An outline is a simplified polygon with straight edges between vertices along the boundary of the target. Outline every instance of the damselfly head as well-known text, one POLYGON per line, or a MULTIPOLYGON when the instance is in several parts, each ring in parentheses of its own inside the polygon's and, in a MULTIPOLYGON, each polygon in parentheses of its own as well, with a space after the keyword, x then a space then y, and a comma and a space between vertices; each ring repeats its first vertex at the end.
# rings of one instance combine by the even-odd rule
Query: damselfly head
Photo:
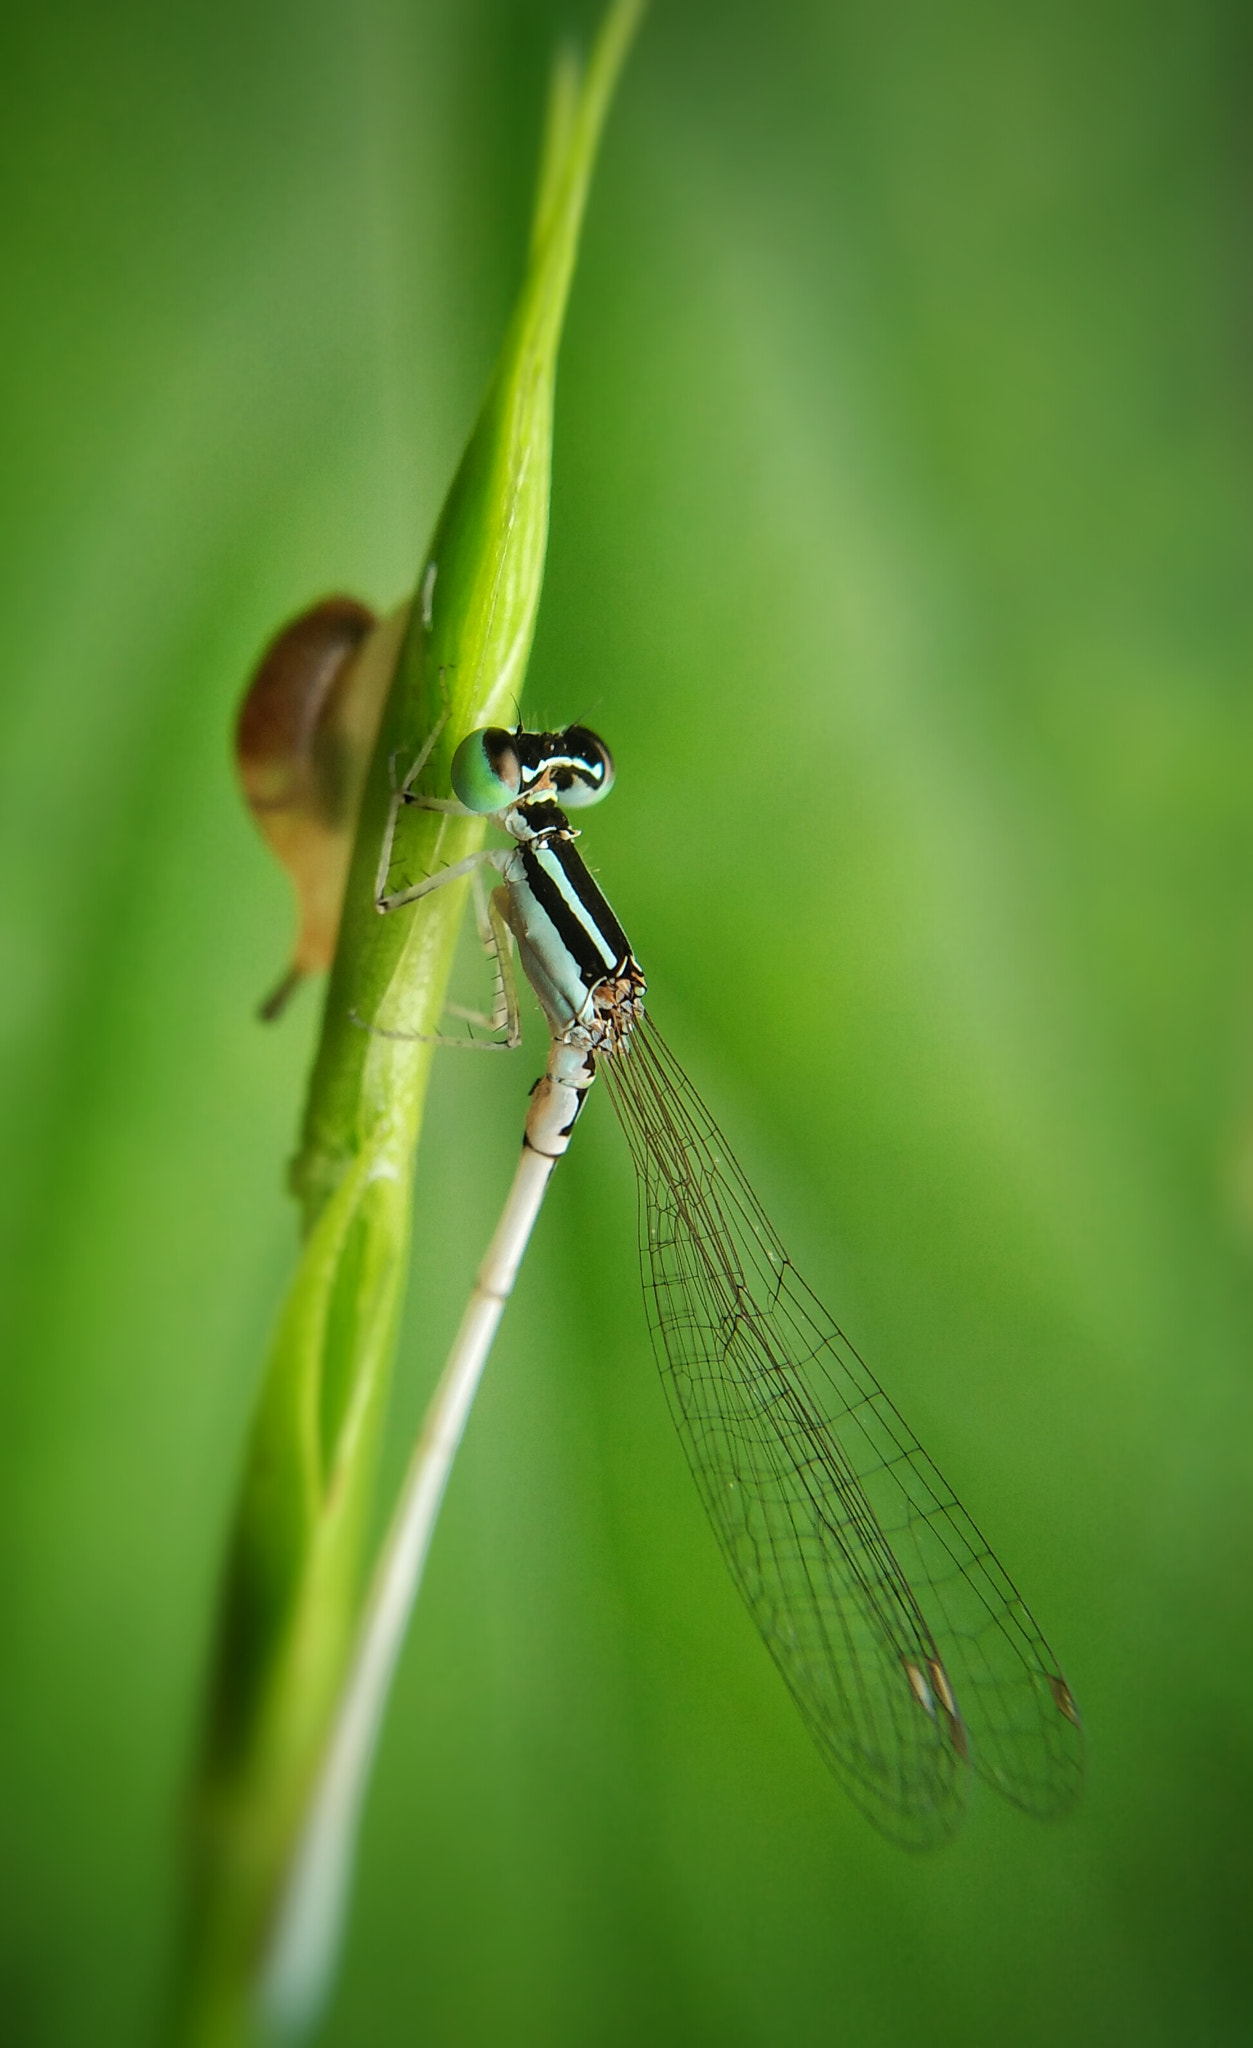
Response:
POLYGON ((554 734, 487 728, 470 733, 458 746, 450 769, 454 793, 469 810, 479 815, 497 814, 534 798, 556 799, 564 809, 583 808, 600 800, 612 787, 615 769, 608 747, 593 733, 583 726, 572 726, 554 734))

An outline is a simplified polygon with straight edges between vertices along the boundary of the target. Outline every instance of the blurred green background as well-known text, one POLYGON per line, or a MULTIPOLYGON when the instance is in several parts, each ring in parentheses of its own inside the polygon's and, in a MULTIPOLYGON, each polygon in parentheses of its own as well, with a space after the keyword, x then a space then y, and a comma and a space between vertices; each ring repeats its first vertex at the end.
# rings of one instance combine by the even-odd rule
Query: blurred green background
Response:
MULTIPOLYGON (((595 1101, 556 1183, 456 1471, 385 1734, 329 2043, 548 2048, 1247 2042, 1253 1669, 1249 1627, 1253 1198, 1253 796, 1248 15, 1233 3, 656 0, 608 133, 562 357, 550 571, 526 705, 532 721, 587 719, 611 739, 620 781, 583 841, 649 969, 655 1012, 740 1151, 804 1272, 838 1312, 1002 1554, 1064 1658, 1091 1732, 1091 1786, 1072 1820, 1044 1829, 982 1797, 953 1848, 917 1859, 880 1843, 826 1774, 725 1576, 664 1410, 637 1291, 631 1170, 606 1101, 595 1101)), ((405 593, 485 384, 519 274, 548 53, 579 5, 50 1, 3 28, 5 670, 0 690, 3 1378, 0 1437, 3 1887, 0 2032, 12 2044, 142 2043, 159 2023, 177 1911, 178 1816, 244 1427, 295 1236, 282 1182, 317 1020, 312 991, 279 1030, 252 1022, 290 941, 288 900, 233 792, 226 734, 251 659, 284 615, 335 588, 387 605, 405 593)), ((415 1264, 384 1476, 395 1476, 506 1183, 542 1033, 517 1061, 442 1060, 427 1118, 415 1264)))

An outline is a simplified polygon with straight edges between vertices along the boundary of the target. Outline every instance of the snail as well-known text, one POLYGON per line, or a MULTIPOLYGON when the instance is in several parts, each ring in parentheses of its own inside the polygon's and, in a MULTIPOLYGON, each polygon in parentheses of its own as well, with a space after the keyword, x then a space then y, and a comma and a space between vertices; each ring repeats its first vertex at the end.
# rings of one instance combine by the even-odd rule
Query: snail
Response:
POLYGON ((262 835, 291 878, 297 902, 298 928, 290 966, 258 1011, 264 1020, 276 1019, 303 978, 328 968, 333 959, 362 791, 405 618, 404 611, 381 623, 367 606, 344 595, 323 599, 286 624, 264 649, 241 704, 235 728, 235 761, 244 796, 262 835))

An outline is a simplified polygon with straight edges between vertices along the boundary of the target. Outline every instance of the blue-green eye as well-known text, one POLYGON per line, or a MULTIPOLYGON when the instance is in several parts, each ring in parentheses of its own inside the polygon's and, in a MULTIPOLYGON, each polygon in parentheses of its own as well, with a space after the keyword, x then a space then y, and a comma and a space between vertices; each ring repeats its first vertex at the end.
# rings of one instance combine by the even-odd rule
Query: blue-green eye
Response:
POLYGON ((521 790, 522 774, 514 735, 500 728, 486 728, 471 733, 462 740, 454 754, 450 774, 454 793, 469 811, 480 816, 508 809, 518 798, 521 790))

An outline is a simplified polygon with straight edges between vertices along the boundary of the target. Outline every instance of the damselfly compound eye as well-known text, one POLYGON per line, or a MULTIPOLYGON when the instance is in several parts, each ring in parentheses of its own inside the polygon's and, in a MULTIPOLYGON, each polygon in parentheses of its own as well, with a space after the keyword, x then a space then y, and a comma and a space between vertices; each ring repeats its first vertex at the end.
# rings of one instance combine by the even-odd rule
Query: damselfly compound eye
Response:
POLYGON ((589 806, 607 795, 613 785, 615 772, 612 755, 604 742, 586 727, 570 726, 557 736, 562 758, 554 760, 553 779, 563 808, 574 809, 589 806))
POLYGON ((521 768, 513 734, 499 728, 487 728, 470 733, 458 746, 451 765, 451 783, 456 796, 473 814, 486 815, 506 809, 517 800, 521 789, 521 768))

